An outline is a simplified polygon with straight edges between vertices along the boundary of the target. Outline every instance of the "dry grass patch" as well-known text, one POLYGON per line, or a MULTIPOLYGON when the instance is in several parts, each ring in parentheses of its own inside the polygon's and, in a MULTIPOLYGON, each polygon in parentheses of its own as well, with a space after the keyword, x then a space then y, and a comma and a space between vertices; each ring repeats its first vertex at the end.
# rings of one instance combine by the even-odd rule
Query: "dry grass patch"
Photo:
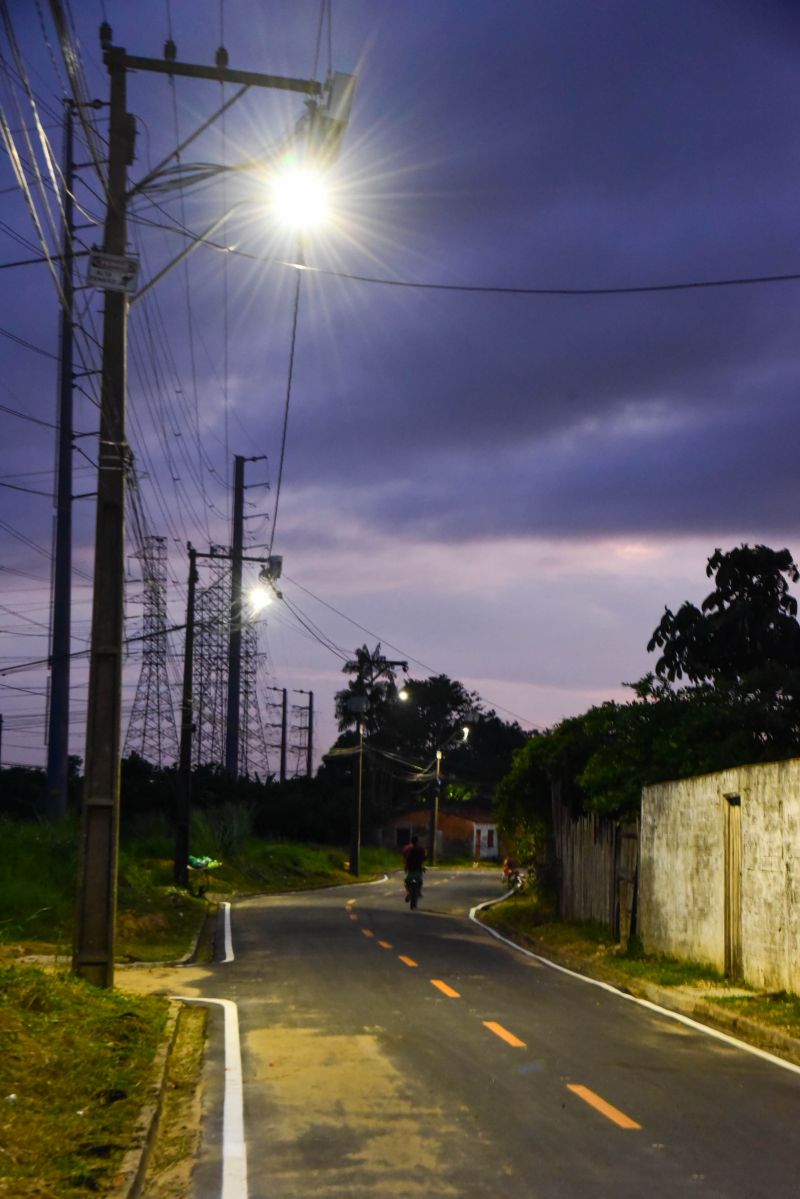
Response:
POLYGON ((153 1081, 153 1066, 163 1034, 168 1007, 164 999, 101 990, 68 975, 48 972, 33 966, 1 966, 0 975, 0 1111, 0 1196, 9 1199, 72 1199, 111 1192, 122 1157, 130 1146, 130 1136, 153 1081))

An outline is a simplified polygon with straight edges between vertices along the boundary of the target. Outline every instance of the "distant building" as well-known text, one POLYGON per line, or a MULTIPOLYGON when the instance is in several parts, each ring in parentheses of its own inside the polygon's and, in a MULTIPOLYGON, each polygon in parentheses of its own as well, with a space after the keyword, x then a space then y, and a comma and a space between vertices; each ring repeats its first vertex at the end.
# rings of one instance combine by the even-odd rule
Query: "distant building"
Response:
MULTIPOLYGON (((498 860, 500 856, 499 834, 490 801, 476 801, 441 806, 439 810, 437 833, 437 857, 471 857, 475 860, 498 860)), ((402 848, 415 832, 426 845, 429 833, 430 807, 415 807, 391 817, 375 831, 377 843, 386 848, 402 848)))

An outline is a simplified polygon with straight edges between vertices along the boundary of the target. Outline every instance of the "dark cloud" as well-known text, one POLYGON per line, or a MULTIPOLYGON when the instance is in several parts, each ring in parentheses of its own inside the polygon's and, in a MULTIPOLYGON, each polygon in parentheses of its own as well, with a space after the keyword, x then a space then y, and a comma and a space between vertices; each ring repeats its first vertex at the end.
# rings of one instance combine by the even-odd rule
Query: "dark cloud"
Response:
MULTIPOLYGON (((595 298, 527 297, 442 293, 304 275, 278 534, 283 552, 329 563, 359 552, 362 539, 463 555, 475 546, 550 538, 577 547, 608 537, 791 540, 797 525, 798 284, 595 298)), ((401 5, 341 0, 334 12, 334 66, 359 72, 357 100, 340 165, 342 228, 310 243, 307 261, 332 270, 405 281, 544 287, 605 287, 797 271, 800 162, 795 120, 800 8, 777 0, 622 0, 521 5, 517 0, 405 0, 401 5)), ((256 180, 229 179, 227 198, 246 193, 252 208, 216 236, 252 259, 202 249, 132 310, 129 423, 143 501, 157 532, 167 535, 182 579, 186 541, 227 540, 231 456, 267 453, 273 510, 287 385, 295 273, 277 260, 293 259, 296 247, 268 227, 256 180)), ((660 608, 650 575, 632 600, 629 582, 606 581, 603 602, 575 635, 585 598, 576 569, 573 608, 555 582, 536 602, 510 584, 497 596, 422 603, 413 579, 400 578, 389 602, 381 577, 357 593, 391 624, 421 629, 459 674, 465 644, 488 655, 470 671, 557 686, 565 670, 577 688, 619 684, 608 655, 590 660, 593 637, 621 655, 633 604, 638 652, 660 608), (553 649, 521 657, 512 648, 529 601, 553 649), (509 643, 502 642, 498 603, 506 604, 509 643)), ((255 8, 241 0, 226 7, 226 40, 233 65, 304 77, 312 70, 318 3, 283 0, 255 8)), ((216 87, 143 78, 130 78, 129 105, 138 120, 136 179, 219 102, 216 87)), ((296 98, 252 92, 184 156, 204 162, 260 154, 299 114, 296 98)), ((148 222, 205 227, 219 212, 221 188, 184 198, 165 194, 135 204, 130 235, 150 279, 185 243, 148 222)), ((57 317, 53 285, 42 266, 0 274, 8 331, 54 352, 57 317)), ((5 338, 2 403, 52 422, 56 392, 52 361, 5 338)), ((0 477, 52 469, 53 431, 4 413, 0 477)), ((167 29, 163 3, 105 1, 116 41, 135 53, 159 55, 167 29)), ((61 93, 36 13, 14 15, 14 24, 55 139, 61 93)), ((218 7, 203 2, 171 6, 181 58, 210 62, 218 43, 218 7)), ((36 234, 6 169, 0 261, 36 253, 36 234)), ((50 545, 51 504, 3 490, 4 517, 39 544, 50 545)), ((108 93, 92 14, 74 10, 91 94, 108 93)), ((97 427, 92 379, 82 379, 75 425, 84 433, 97 427)), ((3 541, 6 559, 40 572, 46 562, 12 537, 3 541)), ((90 500, 75 516, 82 562, 92 554, 90 500)), ((99 337, 100 295, 81 289, 79 309, 99 337)), ((102 198, 80 191, 88 216, 102 217, 102 198)), ((102 227, 86 225, 81 242, 100 241, 102 227)), ((248 529, 254 542, 268 536, 255 520, 248 529)), ((90 473, 75 490, 93 491, 90 473)))

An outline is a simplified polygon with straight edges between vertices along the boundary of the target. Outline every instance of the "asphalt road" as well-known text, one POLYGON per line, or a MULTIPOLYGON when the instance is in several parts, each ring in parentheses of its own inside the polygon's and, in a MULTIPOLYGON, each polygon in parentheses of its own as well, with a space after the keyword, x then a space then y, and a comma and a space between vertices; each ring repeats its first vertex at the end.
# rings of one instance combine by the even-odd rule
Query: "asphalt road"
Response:
MULTIPOLYGON (((547 1199, 671 1199, 685 1195, 713 1199, 781 1199, 800 1195, 800 1076, 525 956, 489 936, 466 918, 470 907, 500 891, 499 874, 428 871, 421 908, 413 914, 404 903, 399 875, 384 883, 241 902, 232 910, 233 961, 218 964, 203 983, 203 996, 235 1001, 240 1029, 249 1199, 412 1199, 416 1196, 547 1199)), ((215 1008, 206 1073, 203 1152, 193 1175, 193 1199, 220 1199, 224 1140, 222 1121, 222 1020, 215 1008)), ((246 1199, 229 1177, 227 1199, 246 1199)))

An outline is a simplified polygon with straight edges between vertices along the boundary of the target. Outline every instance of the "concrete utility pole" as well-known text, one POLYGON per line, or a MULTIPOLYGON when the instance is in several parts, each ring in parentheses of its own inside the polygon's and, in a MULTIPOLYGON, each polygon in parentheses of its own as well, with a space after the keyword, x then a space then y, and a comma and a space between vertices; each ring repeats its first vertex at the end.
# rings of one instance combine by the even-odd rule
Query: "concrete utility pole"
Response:
POLYGON ((55 544, 52 602, 53 608, 50 655, 50 687, 48 719, 46 813, 48 820, 58 820, 67 810, 70 664, 71 636, 72 447, 73 421, 73 166, 73 103, 67 100, 64 111, 63 154, 64 184, 62 192, 63 220, 60 327, 59 399, 55 544))
MULTIPOLYGON (((131 459, 125 436, 127 294, 105 282, 98 486, 85 769, 73 972, 100 986, 113 986, 119 825, 124 571, 124 518, 125 476, 131 459)), ((317 103, 324 90, 318 82, 227 69, 227 53, 220 47, 214 68, 177 62, 171 53, 164 61, 128 55, 123 48, 111 45, 112 31, 105 21, 101 27, 101 42, 110 79, 110 106, 107 205, 103 251, 109 262, 126 260, 126 173, 133 160, 134 122, 126 110, 126 71, 151 72, 298 92, 314 103, 315 131, 320 147, 336 150, 347 122, 354 83, 344 76, 339 97, 332 95, 323 112, 317 103)))
POLYGON ((287 776, 287 758, 288 706, 288 692, 285 687, 282 691, 281 718, 280 770, 280 782, 285 783, 287 776))
MULTIPOLYGON (((98 484, 85 772, 73 972, 102 987, 113 986, 118 852, 123 619, 125 475, 129 466, 129 451, 125 438, 127 296, 121 291, 106 290, 104 307, 98 484)), ((126 250, 126 167, 132 160, 133 125, 126 111, 126 68, 124 51, 109 47, 105 57, 110 77, 109 173, 104 252, 122 257, 126 250)))
MULTIPOLYGON (((197 558, 232 561, 234 556, 213 549, 206 553, 200 553, 189 543, 189 576, 188 580, 181 710, 176 827, 173 873, 175 884, 188 887, 188 857, 190 845, 192 750, 192 739, 195 728, 194 715, 193 671, 194 659, 196 589, 198 580, 197 558)), ((253 562, 265 567, 269 565, 265 560, 240 556, 239 562, 253 562)))
POLYGON ((195 596, 197 580, 197 553, 189 543, 189 572, 187 600, 181 709, 181 722, 178 773, 178 788, 173 876, 177 886, 188 887, 188 859, 190 842, 191 788, 191 765, 193 721, 193 671, 195 604, 195 596))
POLYGON ((441 783, 441 763, 443 754, 441 749, 436 749, 434 791, 430 816, 429 841, 430 845, 429 860, 431 865, 435 865, 437 860, 437 843, 436 838, 438 826, 438 819, 441 783))
POLYGON ((238 772, 240 719, 242 615, 242 598, 241 594, 242 578, 244 483, 244 456, 235 455, 231 553, 232 557, 229 638, 225 757, 225 771, 235 778, 238 772))

